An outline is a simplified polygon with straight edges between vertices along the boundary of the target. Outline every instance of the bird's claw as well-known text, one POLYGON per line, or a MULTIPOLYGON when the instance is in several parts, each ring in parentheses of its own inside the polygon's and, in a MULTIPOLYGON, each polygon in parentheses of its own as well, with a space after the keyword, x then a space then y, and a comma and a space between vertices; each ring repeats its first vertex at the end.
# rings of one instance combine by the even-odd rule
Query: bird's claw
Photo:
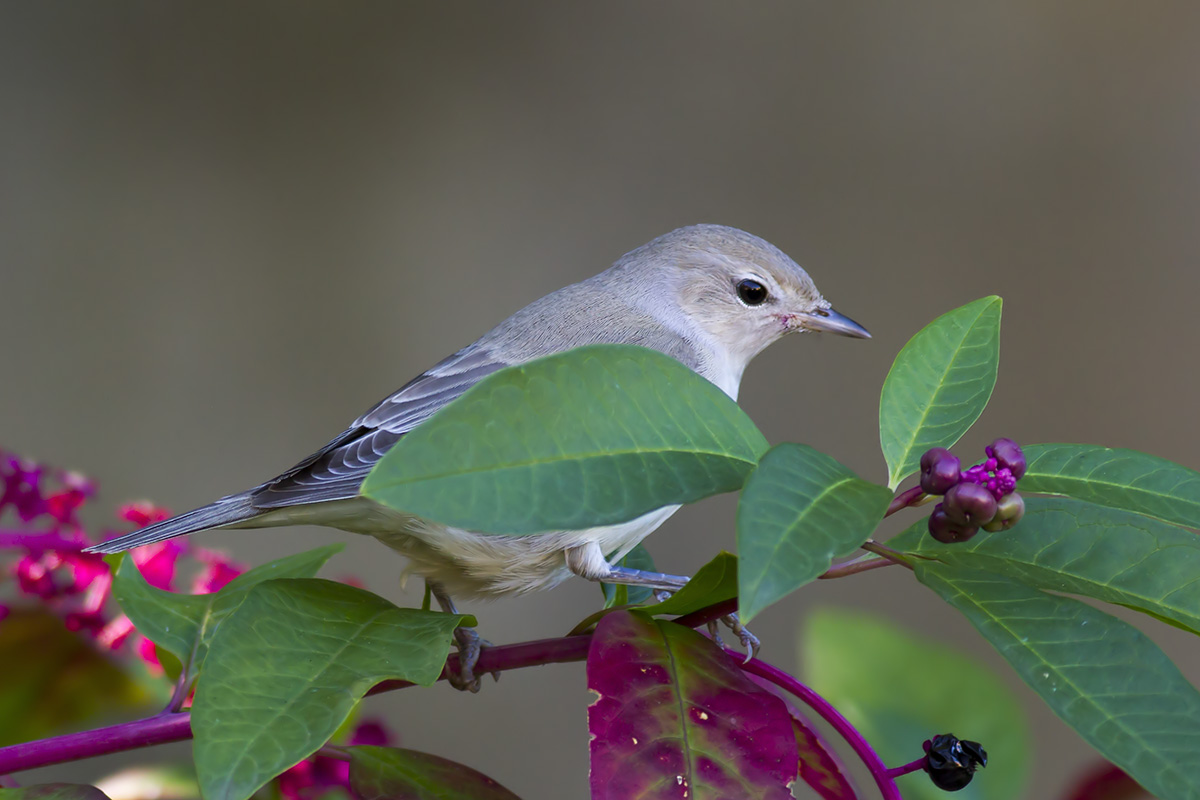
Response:
MULTIPOLYGON (((748 629, 742 623, 735 612, 720 618, 720 622, 729 628, 731 632, 739 638, 742 648, 746 652, 745 663, 756 657, 761 648, 761 641, 748 629)), ((714 637, 718 642, 720 637, 714 637)))
MULTIPOLYGON (((479 692, 481 685, 480 677, 475 674, 475 668, 483 648, 492 644, 481 638, 474 628, 464 627, 455 628, 454 635, 459 655, 459 669, 457 673, 448 672, 447 681, 454 688, 460 691, 479 692)), ((490 673, 497 682, 500 676, 498 670, 490 673)))

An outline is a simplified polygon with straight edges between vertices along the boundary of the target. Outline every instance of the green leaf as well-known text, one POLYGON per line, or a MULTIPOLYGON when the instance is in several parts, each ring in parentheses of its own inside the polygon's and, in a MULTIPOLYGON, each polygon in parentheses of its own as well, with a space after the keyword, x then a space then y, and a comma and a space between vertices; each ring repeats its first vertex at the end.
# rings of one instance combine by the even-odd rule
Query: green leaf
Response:
POLYGON ((108 800, 108 796, 98 788, 88 785, 61 783, 51 783, 18 788, 0 788, 0 800, 108 800))
POLYGON ((880 440, 889 471, 889 487, 894 489, 917 468, 922 454, 932 447, 950 447, 967 431, 984 410, 994 387, 998 368, 1001 298, 990 295, 940 316, 915 335, 898 354, 883 386, 880 404, 880 440))
POLYGON ((403 438, 382 458, 363 483, 362 494, 392 508, 468 530, 515 534, 581 529, 626 522, 654 510, 739 489, 768 443, 730 397, 676 360, 650 349, 623 345, 591 345, 501 370, 488 376, 403 438))
POLYGON ((639 613, 646 613, 652 615, 685 615, 730 599, 737 597, 738 577, 738 568, 737 557, 727 552, 721 551, 713 560, 701 567, 682 589, 676 592, 666 600, 660 603, 636 609, 639 613))
POLYGON ((1039 444, 1024 447, 1029 469, 1018 485, 1021 491, 1069 496, 1101 505, 1135 512, 1192 528, 1200 528, 1200 473, 1171 461, 1137 451, 1076 444, 1039 444))
MULTIPOLYGON (((1200 628, 1200 540, 1195 533, 1144 516, 1066 498, 1028 498, 1025 515, 1012 530, 991 534, 981 533, 969 541, 955 544, 940 544, 928 536, 920 536, 911 550, 956 567, 980 569, 1019 580, 1034 588, 1083 595, 1150 613, 1196 633, 1200 628)), ((914 525, 918 533, 925 530, 923 521, 914 525)))
POLYGON ((430 685, 438 678, 448 654, 454 628, 470 617, 399 608, 370 592, 330 581, 314 579, 284 579, 264 582, 251 589, 235 612, 216 630, 199 681, 191 717, 197 774, 206 800, 245 800, 270 779, 318 750, 334 733, 371 686, 389 678, 430 685))
POLYGON ((520 800, 517 796, 487 776, 462 764, 434 755, 406 749, 372 746, 345 747, 351 754, 350 781, 354 796, 360 800, 520 800))
MULTIPOLYGON (((610 584, 601 582, 600 586, 605 600, 604 608, 609 608, 631 604, 641 604, 652 598, 653 592, 650 588, 642 586, 628 586, 624 584, 610 584)), ((653 559, 643 545, 638 544, 630 552, 617 562, 618 566, 652 572, 657 572, 653 559)))
MULTIPOLYGON (((838 709, 867 738, 887 764, 902 764, 920 756, 920 742, 936 734, 951 732, 960 737, 981 742, 987 751, 991 768, 977 774, 975 780, 957 796, 970 800, 1008 800, 1022 796, 1031 763, 1030 730, 1020 702, 1012 690, 983 664, 943 644, 915 636, 880 618, 841 610, 822 610, 811 615, 803 638, 801 656, 808 683, 838 709), (953 676, 960 676, 970 690, 957 692, 953 676)), ((943 800, 947 796, 922 773, 899 779, 904 796, 913 800, 943 800)))
POLYGON ((740 498, 737 513, 737 536, 739 559, 739 611, 743 622, 828 569, 833 559, 853 552, 871 536, 894 496, 889 489, 860 479, 834 459, 806 445, 784 443, 769 450, 749 478, 740 498))
POLYGON ((140 633, 179 659, 193 679, 203 662, 212 638, 219 624, 233 612, 253 587, 265 581, 280 578, 304 578, 314 576, 331 557, 343 549, 343 545, 335 544, 284 557, 248 570, 214 594, 193 595, 164 591, 148 584, 131 558, 123 557, 116 573, 113 585, 113 596, 140 633))
POLYGON ((67 630, 59 616, 45 609, 16 607, 0 623, 0 717, 0 746, 15 744, 82 727, 85 722, 103 714, 116 712, 128 716, 133 710, 147 708, 152 698, 146 687, 141 685, 112 658, 105 655, 83 635, 67 630))
POLYGON ((1055 712, 1106 758, 1127 772, 1154 796, 1179 800, 1200 798, 1200 696, 1165 654, 1136 628, 1073 598, 1046 594, 1007 577, 930 562, 915 562, 917 578, 962 612, 1055 712))

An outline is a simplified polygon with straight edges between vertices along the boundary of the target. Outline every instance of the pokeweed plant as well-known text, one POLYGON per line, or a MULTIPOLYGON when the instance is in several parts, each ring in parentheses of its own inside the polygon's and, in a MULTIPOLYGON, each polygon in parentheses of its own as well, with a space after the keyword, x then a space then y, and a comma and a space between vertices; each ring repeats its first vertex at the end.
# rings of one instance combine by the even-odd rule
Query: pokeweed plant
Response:
MULTIPOLYGON (((788 798, 803 785, 823 799, 937 797, 959 789, 986 800, 1021 797, 1029 759, 1028 729, 1005 684, 959 654, 862 617, 830 612, 814 617, 801 647, 812 687, 768 663, 724 648, 714 622, 736 610, 744 622, 806 584, 899 565, 965 616, 1035 692, 1106 760, 1071 797, 1135 796, 1136 784, 1159 798, 1200 798, 1200 695, 1146 634, 1078 597, 1121 606, 1200 634, 1200 473, 1151 455, 1088 445, 994 443, 966 470, 949 450, 983 412, 996 381, 1002 300, 989 296, 945 314, 916 334, 900 351, 882 388, 879 426, 888 484, 874 484, 809 445, 786 443, 772 447, 734 402, 665 355, 635 347, 597 344, 493 373, 399 442, 371 473, 363 492, 380 503, 450 525, 514 534, 615 524, 657 508, 738 489, 737 556, 721 552, 673 596, 606 585, 601 608, 566 637, 485 648, 476 668, 493 672, 552 662, 586 661, 586 683, 598 696, 588 709, 592 798, 788 798), (932 512, 884 545, 874 538, 884 517, 933 502, 932 512), (933 672, 971 675, 971 689, 949 694, 926 679, 933 672), (861 789, 845 761, 848 750, 873 785, 861 789)), ((0 633, 0 736, 0 799, 104 797, 96 787, 56 784, 19 788, 12 772, 193 737, 194 795, 213 800, 344 795, 362 798, 515 798, 491 778, 440 756, 395 747, 380 725, 355 721, 367 694, 433 683, 458 669, 452 636, 470 617, 399 607, 359 587, 314 577, 336 548, 322 548, 247 570, 211 553, 169 541, 105 563, 79 551, 91 541, 75 515, 92 488, 78 476, 59 475, 60 490, 43 492, 39 467, 9 458, 0 508, 22 523, 0 536, 17 560, 7 568, 20 594, 42 605, 4 607, 0 633), (166 707, 154 716, 105 728, 24 741, 80 720, 79 716, 40 717, 35 725, 15 712, 13 673, 63 702, 103 687, 104 699, 143 702, 157 693, 166 707), (88 636, 93 648, 136 648, 149 668, 104 658, 88 670, 89 692, 62 679, 55 649, 34 645, 53 635, 88 636), (185 553, 204 565, 191 594, 172 591, 174 564, 185 553)), ((628 566, 652 570, 650 555, 640 546, 623 558, 628 566)))

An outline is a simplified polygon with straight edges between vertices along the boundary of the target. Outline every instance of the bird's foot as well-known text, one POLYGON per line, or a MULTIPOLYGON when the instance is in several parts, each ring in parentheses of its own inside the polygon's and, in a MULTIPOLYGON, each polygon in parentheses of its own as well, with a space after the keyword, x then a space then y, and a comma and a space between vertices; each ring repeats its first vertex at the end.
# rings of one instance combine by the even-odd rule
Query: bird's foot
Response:
MULTIPOLYGON (((460 691, 479 692, 481 685, 480 677, 475 674, 475 669, 483 648, 492 644, 481 638, 474 628, 466 627, 457 627, 454 632, 459 658, 459 668, 457 672, 448 671, 447 680, 450 685, 460 691)), ((498 670, 492 673, 494 680, 498 681, 500 676, 498 670)))
MULTIPOLYGON (((761 648, 761 640, 742 624, 736 612, 720 618, 720 622, 726 626, 733 634, 737 636, 746 655, 744 661, 747 662, 756 657, 761 648)), ((713 638, 720 643, 719 635, 713 638)))

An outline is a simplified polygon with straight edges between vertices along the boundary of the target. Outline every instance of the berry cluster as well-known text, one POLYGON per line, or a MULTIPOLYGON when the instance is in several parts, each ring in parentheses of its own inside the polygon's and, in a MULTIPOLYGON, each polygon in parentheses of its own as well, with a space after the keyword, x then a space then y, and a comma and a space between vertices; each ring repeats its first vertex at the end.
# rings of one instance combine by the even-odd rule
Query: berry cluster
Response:
POLYGON ((985 449, 986 461, 965 470, 960 469, 960 460, 945 448, 932 448, 922 456, 920 484, 922 491, 929 495, 944 495, 944 500, 936 505, 928 524, 931 535, 940 542, 947 543, 966 541, 975 535, 980 528, 992 532, 1005 530, 1012 527, 1024 514, 1024 501, 1015 490, 1017 482, 1026 473, 1026 459, 1020 447, 1011 439, 999 438, 985 449))

